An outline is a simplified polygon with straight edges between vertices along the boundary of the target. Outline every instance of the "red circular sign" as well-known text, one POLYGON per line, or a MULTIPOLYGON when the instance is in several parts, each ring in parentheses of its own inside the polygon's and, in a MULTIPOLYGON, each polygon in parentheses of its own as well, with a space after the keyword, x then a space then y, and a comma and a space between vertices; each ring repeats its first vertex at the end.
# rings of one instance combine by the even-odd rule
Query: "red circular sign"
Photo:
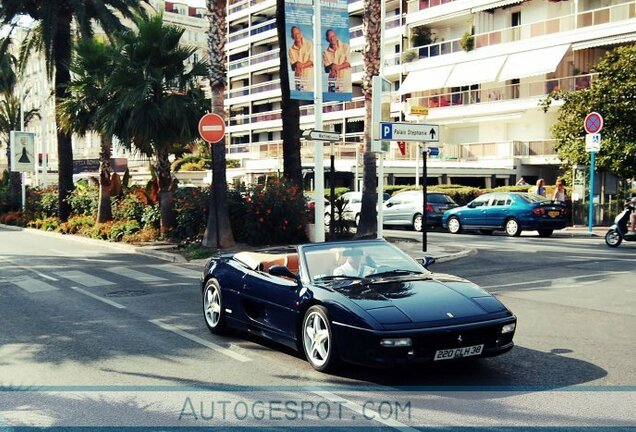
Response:
POLYGON ((603 118, 600 114, 596 112, 592 112, 587 115, 584 121, 584 125, 585 131, 589 134, 593 134, 597 133, 602 129, 603 125, 603 118))
POLYGON ((199 122, 198 128, 201 138, 210 143, 216 143, 222 140, 225 134, 225 124, 223 118, 217 114, 212 113, 208 113, 201 118, 199 122))

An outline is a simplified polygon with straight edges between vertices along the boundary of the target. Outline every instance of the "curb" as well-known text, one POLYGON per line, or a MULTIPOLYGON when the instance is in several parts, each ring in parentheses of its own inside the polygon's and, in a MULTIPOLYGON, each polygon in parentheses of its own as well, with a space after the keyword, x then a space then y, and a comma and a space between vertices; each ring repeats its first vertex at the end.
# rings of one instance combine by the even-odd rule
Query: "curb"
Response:
POLYGON ((31 228, 13 226, 0 224, 0 227, 12 231, 25 231, 30 233, 53 238, 62 238, 90 245, 95 245, 108 247, 129 253, 134 253, 160 259, 170 262, 177 263, 187 263, 188 261, 182 256, 178 254, 163 251, 146 247, 137 246, 94 239, 73 235, 63 234, 31 228))
POLYGON ((475 249, 467 249, 467 250, 454 253, 452 253, 444 255, 440 255, 439 257, 435 257, 436 261, 436 262, 440 263, 447 262, 455 260, 477 254, 477 250, 475 249))

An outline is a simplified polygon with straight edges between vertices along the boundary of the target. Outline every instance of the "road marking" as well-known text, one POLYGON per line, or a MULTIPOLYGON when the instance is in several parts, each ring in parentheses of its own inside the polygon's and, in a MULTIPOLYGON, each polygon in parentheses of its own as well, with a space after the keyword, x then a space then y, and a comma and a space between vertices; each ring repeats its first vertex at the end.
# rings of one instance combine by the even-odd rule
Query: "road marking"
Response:
POLYGON ((30 293, 35 293, 58 290, 58 288, 54 286, 48 284, 40 280, 28 277, 24 277, 23 279, 17 279, 10 282, 30 293))
POLYGON ((68 279, 83 286, 88 287, 98 287, 102 286, 115 285, 115 283, 106 280, 80 271, 67 271, 65 272, 56 272, 55 274, 63 278, 68 279))
POLYGON ((165 323, 159 319, 152 319, 154 320, 149 320, 149 322, 163 329, 174 333, 189 340, 237 360, 243 362, 251 361, 251 359, 241 354, 235 352, 194 335, 188 333, 174 326, 165 323))
POLYGON ((554 285, 558 284, 561 285, 564 283, 570 283, 574 284, 584 282, 577 280, 593 277, 604 276, 616 274, 620 274, 633 273, 629 271, 611 271, 598 273, 582 275, 573 277, 543 279, 527 281, 496 285, 484 286, 480 287, 486 290, 496 288, 510 287, 522 285, 534 284, 538 284, 550 282, 554 285))
POLYGON ((37 275, 42 278, 52 281, 59 281, 56 278, 49 276, 31 268, 30 268, 17 264, 10 260, 4 257, 0 257, 0 261, 3 261, 11 265, 11 267, 19 268, 33 273, 37 275))
POLYGON ((125 309, 126 307, 116 302, 104 298, 89 292, 78 287, 72 286, 70 288, 80 293, 90 297, 94 299, 104 303, 110 305, 119 309, 125 309))
POLYGON ((190 278, 195 278, 199 279, 200 277, 201 271, 194 270, 190 269, 169 264, 155 264, 146 266, 152 268, 171 273, 176 275, 185 277, 190 278))
POLYGON ((106 271, 113 273, 142 282, 156 282, 165 281, 166 279, 161 277, 131 269, 123 266, 118 266, 116 267, 105 268, 106 271))
POLYGON ((396 420, 390 418, 386 419, 381 418, 378 412, 366 406, 364 407, 358 404, 343 398, 333 393, 326 391, 313 391, 313 393, 321 397, 353 411, 367 419, 379 422, 391 428, 397 429, 401 431, 418 431, 418 430, 396 420), (369 414, 373 414, 373 418, 369 418, 369 414))

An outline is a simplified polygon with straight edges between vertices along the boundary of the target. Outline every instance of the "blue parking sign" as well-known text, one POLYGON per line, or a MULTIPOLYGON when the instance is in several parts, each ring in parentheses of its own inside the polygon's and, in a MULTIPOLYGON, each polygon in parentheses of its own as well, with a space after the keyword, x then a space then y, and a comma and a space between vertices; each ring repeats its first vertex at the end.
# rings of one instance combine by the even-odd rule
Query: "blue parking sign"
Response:
POLYGON ((381 139, 384 140, 390 140, 392 139, 393 131, 392 124, 390 123, 386 123, 382 122, 381 125, 381 139))

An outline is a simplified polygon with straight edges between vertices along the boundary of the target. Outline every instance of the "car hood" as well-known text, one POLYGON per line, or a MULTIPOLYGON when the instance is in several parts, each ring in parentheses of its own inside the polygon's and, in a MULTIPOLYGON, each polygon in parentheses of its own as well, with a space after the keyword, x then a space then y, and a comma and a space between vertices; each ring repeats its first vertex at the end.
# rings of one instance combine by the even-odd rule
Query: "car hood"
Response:
POLYGON ((379 323, 383 325, 414 324, 437 322, 441 321, 451 324, 469 319, 487 319, 489 315, 507 311, 504 305, 491 295, 471 282, 453 276, 436 274, 420 278, 408 277, 394 278, 373 283, 342 286, 335 289, 369 314, 379 323))

